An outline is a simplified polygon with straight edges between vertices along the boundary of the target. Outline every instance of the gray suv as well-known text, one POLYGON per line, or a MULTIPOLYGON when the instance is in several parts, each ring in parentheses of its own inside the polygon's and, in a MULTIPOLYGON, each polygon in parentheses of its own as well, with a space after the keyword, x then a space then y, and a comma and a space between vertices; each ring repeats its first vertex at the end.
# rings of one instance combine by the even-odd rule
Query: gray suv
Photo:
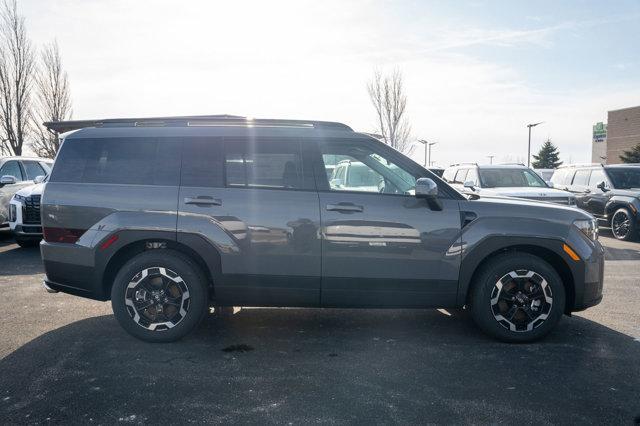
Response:
POLYGON ((44 234, 41 250, 46 272, 45 286, 50 292, 60 291, 103 301, 110 300, 117 320, 131 334, 146 341, 174 341, 194 329, 212 306, 320 307, 337 308, 467 308, 481 329, 499 339, 512 342, 530 341, 546 335, 564 314, 596 305, 602 298, 603 250, 598 241, 594 217, 574 208, 532 201, 463 196, 426 169, 386 145, 343 124, 330 122, 279 120, 252 120, 224 115, 45 123, 53 131, 67 132, 42 198, 42 218, 44 234), (347 160, 369 169, 378 185, 347 187, 329 178, 327 170, 347 160))

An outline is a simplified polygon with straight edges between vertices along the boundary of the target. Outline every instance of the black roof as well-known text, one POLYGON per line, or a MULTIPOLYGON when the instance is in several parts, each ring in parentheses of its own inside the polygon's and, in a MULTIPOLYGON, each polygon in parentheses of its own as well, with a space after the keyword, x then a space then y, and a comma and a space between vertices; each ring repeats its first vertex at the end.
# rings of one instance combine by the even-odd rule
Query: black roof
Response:
POLYGON ((202 115, 198 116, 181 116, 159 117, 129 118, 120 118, 89 120, 82 120, 47 122, 43 123, 46 128, 57 133, 63 133, 75 130, 91 127, 190 127, 215 126, 260 127, 284 127, 307 128, 319 128, 332 130, 353 131, 350 127, 342 123, 336 122, 308 120, 270 119, 254 119, 241 116, 227 115, 202 115))

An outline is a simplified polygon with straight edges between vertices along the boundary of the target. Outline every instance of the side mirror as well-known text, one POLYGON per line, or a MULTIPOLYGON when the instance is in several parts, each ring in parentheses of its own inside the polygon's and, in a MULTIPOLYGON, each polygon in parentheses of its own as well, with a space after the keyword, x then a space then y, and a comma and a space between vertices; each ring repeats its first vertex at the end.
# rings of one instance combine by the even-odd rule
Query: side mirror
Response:
POLYGON ((4 186, 5 185, 11 185, 17 183, 17 179, 14 176, 10 175, 5 175, 0 178, 0 185, 4 186))
POLYGON ((475 182, 470 180, 463 182, 463 187, 466 188, 473 190, 475 190, 475 182))
POLYGON ((42 183, 45 179, 45 176, 43 175, 38 175, 40 176, 36 176, 36 179, 35 177, 34 181, 36 184, 42 183))
POLYGON ((603 192, 607 192, 608 190, 608 188, 606 188, 606 184, 605 181, 601 181, 595 186, 603 192))
POLYGON ((420 178, 416 180, 415 189, 415 197, 426 200, 431 210, 435 210, 439 211, 442 210, 442 204, 438 197, 438 188, 436 183, 432 179, 428 178, 420 178))

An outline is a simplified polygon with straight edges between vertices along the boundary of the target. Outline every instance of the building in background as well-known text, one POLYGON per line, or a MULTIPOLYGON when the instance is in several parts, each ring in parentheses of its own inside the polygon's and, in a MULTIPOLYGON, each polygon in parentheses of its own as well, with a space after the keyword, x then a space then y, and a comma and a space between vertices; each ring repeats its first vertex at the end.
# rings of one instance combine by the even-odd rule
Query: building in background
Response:
MULTIPOLYGON (((608 113, 608 122, 606 126, 606 163, 611 164, 617 164, 621 163, 620 156, 624 151, 629 150, 640 143, 640 106, 627 108, 607 112, 608 113)), ((594 138, 594 144, 593 152, 595 152, 595 147, 596 143, 594 138)), ((599 162, 594 158, 594 162, 599 162)))
POLYGON ((601 123, 603 122, 599 122, 593 125, 592 141, 592 163, 606 163, 607 157, 607 124, 601 123))

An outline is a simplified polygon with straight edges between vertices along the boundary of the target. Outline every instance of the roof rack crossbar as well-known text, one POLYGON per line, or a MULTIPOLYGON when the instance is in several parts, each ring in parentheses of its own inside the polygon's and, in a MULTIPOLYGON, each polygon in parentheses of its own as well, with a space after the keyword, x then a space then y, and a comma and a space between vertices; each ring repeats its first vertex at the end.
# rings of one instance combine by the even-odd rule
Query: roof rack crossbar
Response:
POLYGON ((81 120, 50 122, 42 123, 46 128, 57 133, 62 133, 87 127, 183 127, 206 126, 235 126, 258 127, 285 127, 318 128, 348 131, 353 131, 350 127, 342 123, 335 122, 308 120, 270 119, 254 119, 240 116, 226 115, 204 115, 200 116, 147 117, 143 118, 119 118, 99 120, 81 120))

